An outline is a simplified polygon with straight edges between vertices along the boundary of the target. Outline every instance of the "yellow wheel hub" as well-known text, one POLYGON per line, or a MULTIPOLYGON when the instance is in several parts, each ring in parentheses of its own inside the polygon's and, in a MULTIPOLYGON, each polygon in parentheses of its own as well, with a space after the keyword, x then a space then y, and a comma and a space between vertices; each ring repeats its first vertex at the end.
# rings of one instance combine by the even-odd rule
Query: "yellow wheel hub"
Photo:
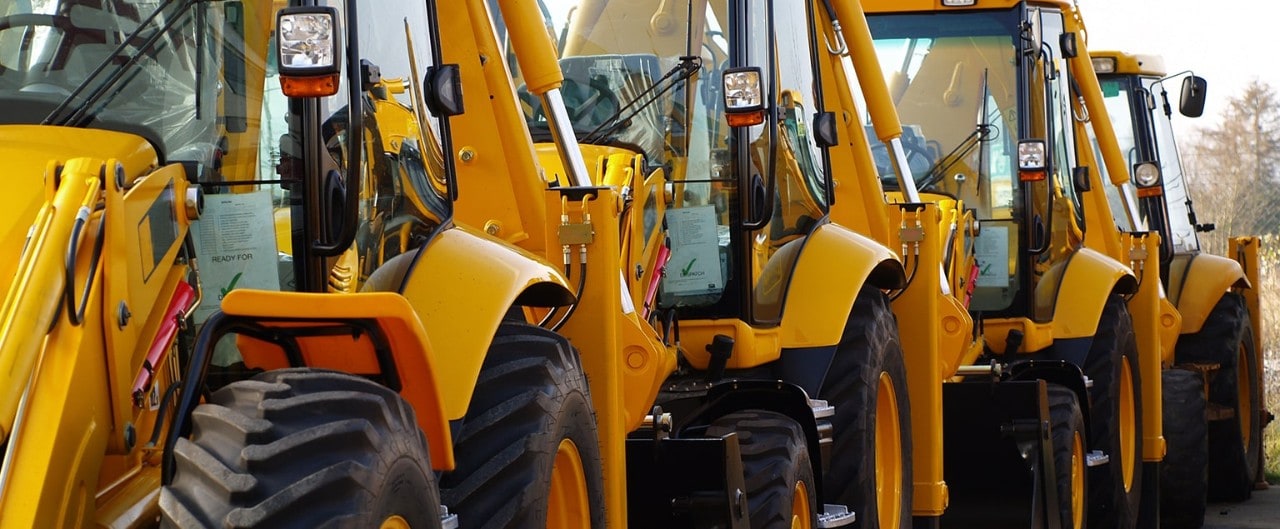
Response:
POLYGON ((813 516, 810 510, 809 498, 806 484, 802 481, 797 481, 793 490, 791 528, 794 529, 812 529, 811 521, 813 516))
POLYGON ((1086 499, 1084 492, 1086 467, 1084 443, 1080 432, 1074 432, 1072 441, 1071 464, 1071 487, 1072 529, 1081 529, 1084 525, 1084 508, 1086 499))
POLYGON ((398 515, 393 515, 384 520, 380 525, 380 529, 411 529, 411 528, 407 521, 402 517, 398 515))
POLYGON ((1238 404, 1237 409, 1243 444, 1247 448, 1251 440, 1253 411, 1251 398, 1253 381, 1248 369, 1248 350, 1242 343, 1238 353, 1236 372, 1237 380, 1238 404))
POLYGON ((1121 450, 1118 463, 1122 465, 1123 483, 1126 492, 1132 488, 1137 457, 1136 422, 1137 418, 1132 373, 1128 358, 1122 358, 1119 385, 1119 421, 1118 426, 1120 434, 1121 450))
POLYGON ((563 439, 558 447, 555 458, 548 501, 547 528, 571 527, 589 527, 591 515, 585 472, 581 457, 575 444, 569 439, 563 439))
POLYGON ((901 430, 899 410, 896 403, 896 390, 892 378, 886 373, 881 373, 878 383, 875 426, 875 471, 876 501, 878 517, 878 527, 885 529, 894 529, 900 526, 900 507, 903 501, 902 492, 903 488, 901 430))

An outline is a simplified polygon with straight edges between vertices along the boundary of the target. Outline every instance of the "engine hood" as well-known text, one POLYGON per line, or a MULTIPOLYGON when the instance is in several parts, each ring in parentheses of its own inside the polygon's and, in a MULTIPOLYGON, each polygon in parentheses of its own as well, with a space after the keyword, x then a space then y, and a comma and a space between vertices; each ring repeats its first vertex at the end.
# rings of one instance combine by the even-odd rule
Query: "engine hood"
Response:
POLYGON ((51 162, 62 164, 74 158, 90 158, 102 163, 115 159, 124 166, 126 175, 133 178, 159 165, 157 155, 153 147, 142 137, 119 132, 56 126, 26 125, 0 125, 0 250, 3 256, 0 260, 0 298, 6 295, 13 280, 28 230, 45 200, 45 174, 51 162))

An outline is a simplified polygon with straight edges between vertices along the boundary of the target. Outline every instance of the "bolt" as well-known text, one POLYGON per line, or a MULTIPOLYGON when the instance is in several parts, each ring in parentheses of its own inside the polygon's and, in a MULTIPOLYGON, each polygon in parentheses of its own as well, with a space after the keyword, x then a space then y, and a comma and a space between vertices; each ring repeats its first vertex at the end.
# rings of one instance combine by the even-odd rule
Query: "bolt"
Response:
POLYGON ((131 422, 125 424, 124 433, 124 440, 126 451, 131 451, 135 445, 137 438, 135 426, 131 422))
POLYGON ((467 163, 471 162, 476 156, 476 152, 472 148, 468 147, 465 147, 460 151, 459 156, 462 162, 467 163))
POLYGON ((118 327, 122 329, 126 327, 131 317, 131 313, 128 308, 126 302, 121 301, 118 307, 117 315, 118 319, 118 327))
POLYGON ((500 223, 496 221, 491 220, 486 223, 484 227, 484 231, 488 234, 492 236, 496 236, 500 233, 501 229, 500 223))
POLYGON ((643 276, 644 269, 642 265, 638 264, 635 267, 635 275, 636 279, 641 279, 643 276))

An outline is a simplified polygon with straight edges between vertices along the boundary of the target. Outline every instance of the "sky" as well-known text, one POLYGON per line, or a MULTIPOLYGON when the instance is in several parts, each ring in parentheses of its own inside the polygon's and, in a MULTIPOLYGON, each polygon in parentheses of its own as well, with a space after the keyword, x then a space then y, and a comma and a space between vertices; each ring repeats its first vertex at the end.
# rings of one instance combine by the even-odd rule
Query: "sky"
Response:
POLYGON ((1217 122, 1228 98, 1237 97, 1251 80, 1258 79, 1280 91, 1280 67, 1272 56, 1277 30, 1275 21, 1280 12, 1280 3, 1269 0, 1076 0, 1089 33, 1087 44, 1090 50, 1115 49, 1129 52, 1161 55, 1170 74, 1190 69, 1208 81, 1208 97, 1204 116, 1195 120, 1174 118, 1181 134, 1191 120, 1196 127, 1209 127, 1217 122))

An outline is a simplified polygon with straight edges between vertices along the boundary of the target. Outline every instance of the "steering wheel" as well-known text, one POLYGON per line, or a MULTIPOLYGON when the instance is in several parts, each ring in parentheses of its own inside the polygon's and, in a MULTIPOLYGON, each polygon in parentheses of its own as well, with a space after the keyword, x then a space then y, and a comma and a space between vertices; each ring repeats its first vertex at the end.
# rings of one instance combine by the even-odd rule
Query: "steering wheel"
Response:
MULTIPOLYGON (((928 170, 932 165, 933 154, 925 147, 913 142, 901 141, 906 157, 908 167, 904 168, 914 175, 928 170)), ((888 169, 881 177, 894 177, 892 170, 893 164, 892 156, 886 143, 876 142, 871 147, 873 158, 878 168, 888 169)))
MULTIPOLYGON (((55 28, 65 33, 73 29, 69 18, 65 16, 30 13, 24 13, 0 17, 0 31, 16 28, 46 26, 55 28)), ((27 82, 24 78, 21 89, 38 92, 55 92, 61 95, 69 95, 70 91, 64 87, 45 82, 27 82)), ((30 50, 25 52, 28 61, 30 61, 30 50)), ((28 62, 24 68, 29 70, 31 66, 28 62)), ((5 71, 0 67, 0 72, 5 71)))

